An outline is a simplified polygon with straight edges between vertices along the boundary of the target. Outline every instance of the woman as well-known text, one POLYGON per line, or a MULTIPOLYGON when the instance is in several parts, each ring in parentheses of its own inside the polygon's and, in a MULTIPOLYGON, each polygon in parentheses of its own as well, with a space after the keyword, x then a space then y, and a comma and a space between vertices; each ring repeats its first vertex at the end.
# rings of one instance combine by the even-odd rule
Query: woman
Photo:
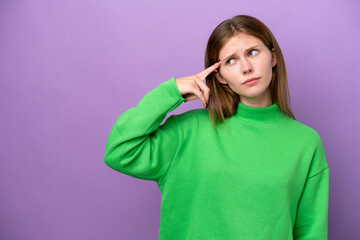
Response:
POLYGON ((219 24, 209 38, 205 56, 205 70, 192 76, 181 78, 171 78, 146 94, 136 107, 127 110, 116 121, 108 138, 104 159, 106 164, 115 170, 136 178, 156 181, 162 194, 159 238, 168 240, 203 239, 225 240, 234 239, 256 240, 261 239, 327 239, 328 194, 329 190, 329 170, 320 136, 315 130, 295 120, 288 104, 288 91, 285 65, 280 48, 270 30, 259 19, 246 15, 238 15, 219 24), (172 115, 160 126, 166 115, 184 102, 200 98, 206 109, 194 109, 178 115, 172 115), (202 81, 206 78, 206 84, 202 81))

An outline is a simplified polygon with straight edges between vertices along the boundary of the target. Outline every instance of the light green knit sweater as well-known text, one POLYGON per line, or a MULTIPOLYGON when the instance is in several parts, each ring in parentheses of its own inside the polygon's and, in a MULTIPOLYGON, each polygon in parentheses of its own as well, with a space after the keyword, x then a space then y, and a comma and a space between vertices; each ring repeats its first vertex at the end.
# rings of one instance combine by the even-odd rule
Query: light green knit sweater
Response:
POLYGON ((175 83, 175 78, 171 78, 146 94, 136 106, 129 109, 119 116, 111 130, 106 146, 104 162, 113 169, 135 178, 156 181, 161 192, 161 213, 159 235, 159 240, 288 240, 292 239, 303 240, 327 240, 327 227, 329 184, 329 170, 321 138, 315 130, 282 114, 276 102, 267 107, 255 108, 239 103, 236 114, 226 120, 226 125, 218 126, 217 130, 213 129, 206 109, 195 109, 176 115, 170 115, 161 126, 167 114, 179 106, 184 100, 175 83))

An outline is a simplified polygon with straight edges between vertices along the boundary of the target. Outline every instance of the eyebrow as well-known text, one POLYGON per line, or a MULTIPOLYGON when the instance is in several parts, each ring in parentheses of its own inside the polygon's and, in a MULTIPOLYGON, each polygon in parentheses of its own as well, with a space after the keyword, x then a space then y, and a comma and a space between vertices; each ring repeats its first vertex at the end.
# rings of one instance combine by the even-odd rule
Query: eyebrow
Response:
MULTIPOLYGON (((235 56, 236 54, 237 53, 233 53, 224 58, 223 58, 222 62, 224 60, 226 60, 230 58, 235 56)), ((254 48, 259 47, 259 45, 254 45, 256 46, 253 46, 249 48, 245 49, 245 51, 247 51, 254 48)))

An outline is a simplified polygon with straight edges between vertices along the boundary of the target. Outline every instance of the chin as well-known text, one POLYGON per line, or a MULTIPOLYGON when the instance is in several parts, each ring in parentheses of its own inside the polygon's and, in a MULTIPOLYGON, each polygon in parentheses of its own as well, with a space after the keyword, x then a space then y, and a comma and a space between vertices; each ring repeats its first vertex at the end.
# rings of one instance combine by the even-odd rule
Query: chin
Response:
POLYGON ((253 89, 249 89, 246 91, 239 93, 237 94, 240 96, 248 97, 249 98, 253 98, 258 97, 264 95, 266 91, 262 89, 254 88, 253 89))

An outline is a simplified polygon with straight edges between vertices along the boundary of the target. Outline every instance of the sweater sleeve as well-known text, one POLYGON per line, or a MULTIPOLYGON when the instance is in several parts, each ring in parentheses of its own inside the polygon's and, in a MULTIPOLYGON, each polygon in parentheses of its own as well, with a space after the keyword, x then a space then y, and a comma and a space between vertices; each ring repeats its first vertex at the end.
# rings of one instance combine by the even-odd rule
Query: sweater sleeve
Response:
POLYGON ((313 155, 308 177, 305 184, 302 194, 300 198, 298 208, 294 230, 294 240, 327 240, 328 232, 328 207, 329 185, 329 168, 327 163, 323 145, 320 138, 319 138, 313 155))
POLYGON ((146 94, 134 108, 130 108, 118 117, 110 132, 106 145, 104 159, 105 164, 117 171, 136 178, 147 180, 160 181, 166 173, 175 155, 181 140, 181 129, 179 129, 174 119, 175 115, 169 116, 161 126, 160 124, 165 118, 167 113, 173 110, 177 107, 185 100, 176 86, 175 78, 174 77, 160 85, 146 94))

